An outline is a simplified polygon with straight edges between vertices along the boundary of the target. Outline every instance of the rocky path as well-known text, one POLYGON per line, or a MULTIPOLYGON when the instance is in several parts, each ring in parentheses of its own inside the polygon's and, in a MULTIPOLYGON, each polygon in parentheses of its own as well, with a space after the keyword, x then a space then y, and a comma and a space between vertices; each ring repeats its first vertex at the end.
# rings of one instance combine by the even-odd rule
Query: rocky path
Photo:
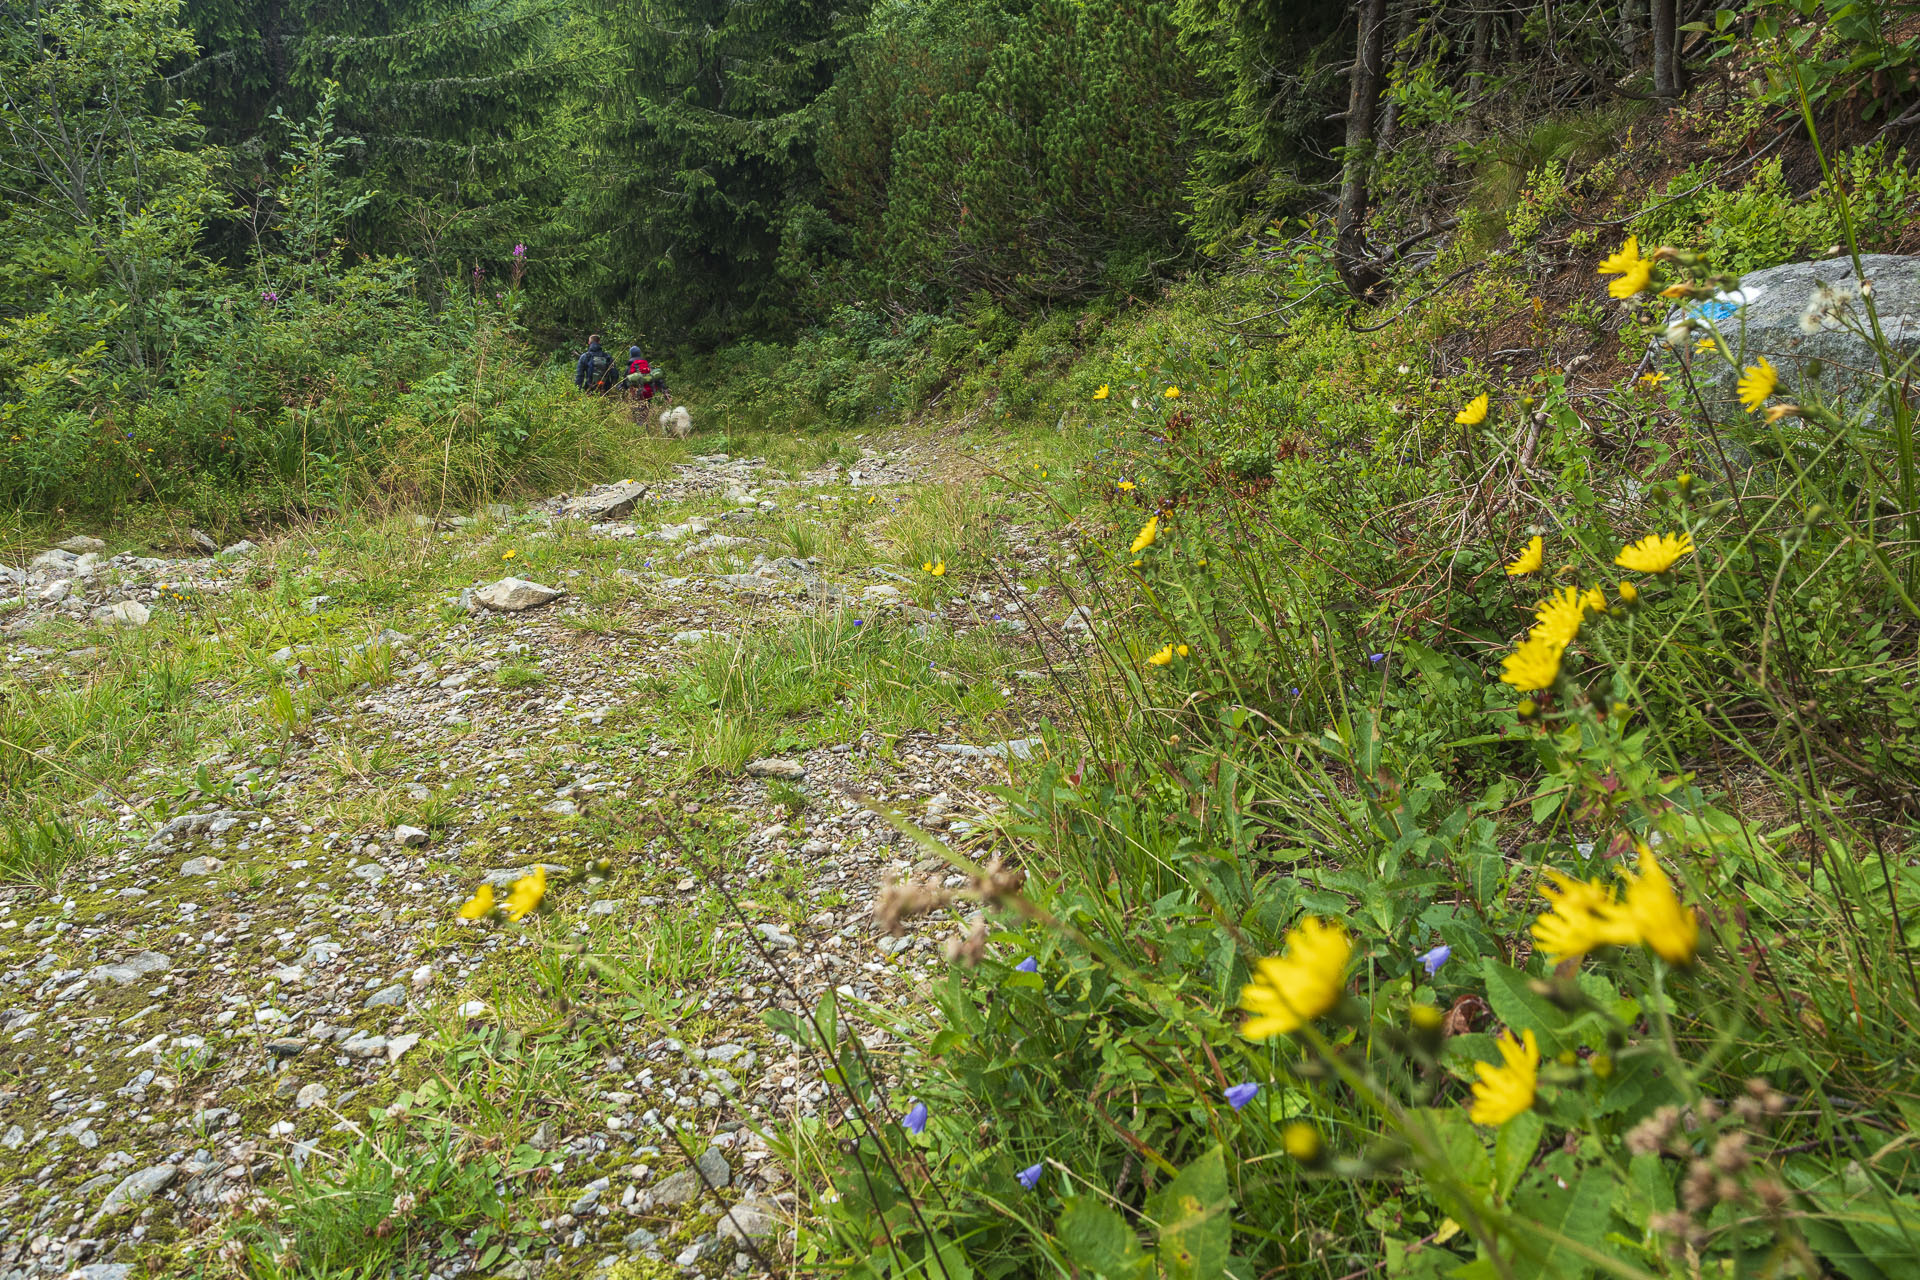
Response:
MULTIPOLYGON (((890 825, 894 814, 951 843, 985 840, 1006 762, 1041 749, 1037 641, 1071 652, 1051 623, 1079 621, 1044 583, 1045 541, 1012 525, 996 576, 930 596, 903 565, 845 553, 844 539, 873 533, 948 460, 916 443, 784 476, 758 461, 699 455, 663 477, 450 520, 398 519, 337 546, 325 532, 187 558, 116 555, 81 540, 0 571, 0 699, 15 737, 191 654, 202 677, 163 714, 181 723, 65 812, 86 849, 57 882, 0 887, 0 1276, 295 1275, 597 1275, 788 1272, 796 1174, 767 1143, 835 1105, 816 1061, 766 1028, 761 1013, 837 994, 845 1006, 909 1007, 967 921, 940 913, 893 937, 872 922, 878 888, 912 874, 965 883, 890 825), (540 911, 518 922, 456 914, 483 881, 506 893, 541 866, 549 884, 540 911), (789 636, 830 647, 806 694, 782 684, 806 653, 778 648, 789 636), (767 703, 734 715, 713 688, 752 672, 767 703)), ((49 787, 73 776, 41 733, 49 787)))

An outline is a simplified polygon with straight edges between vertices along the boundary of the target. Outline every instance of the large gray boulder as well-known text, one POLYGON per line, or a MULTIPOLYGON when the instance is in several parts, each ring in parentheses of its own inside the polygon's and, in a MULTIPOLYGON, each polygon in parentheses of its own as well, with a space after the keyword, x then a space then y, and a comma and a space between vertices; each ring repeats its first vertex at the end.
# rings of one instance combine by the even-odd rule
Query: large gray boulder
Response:
POLYGON ((563 594, 559 589, 514 577, 509 577, 483 587, 473 592, 473 600, 490 609, 507 612, 519 612, 548 602, 563 594))
POLYGON ((560 510, 563 516, 597 522, 619 519, 631 514, 636 504, 648 492, 647 485, 630 480, 597 487, 586 494, 567 501, 560 510))
MULTIPOLYGON (((1767 268, 1742 277, 1738 289, 1690 309, 1713 320, 1744 368, 1766 357, 1781 374, 1781 399, 1807 400, 1816 388, 1821 399, 1847 416, 1867 408, 1883 386, 1878 357, 1859 332, 1871 332, 1851 259, 1840 258, 1767 268), (1825 307, 1812 307, 1818 293, 1830 301, 1825 307), (1820 362, 1819 377, 1810 377, 1809 365, 1820 362)), ((1895 365, 1920 350, 1920 256, 1862 255, 1861 264, 1885 335, 1896 352, 1895 365)), ((1736 386, 1740 373, 1718 358, 1695 354, 1687 350, 1694 381, 1713 416, 1723 422, 1756 421, 1738 402, 1736 386)), ((1661 360, 1677 380, 1679 372, 1670 354, 1661 360)), ((1683 313, 1677 310, 1668 319, 1677 321, 1683 313)))

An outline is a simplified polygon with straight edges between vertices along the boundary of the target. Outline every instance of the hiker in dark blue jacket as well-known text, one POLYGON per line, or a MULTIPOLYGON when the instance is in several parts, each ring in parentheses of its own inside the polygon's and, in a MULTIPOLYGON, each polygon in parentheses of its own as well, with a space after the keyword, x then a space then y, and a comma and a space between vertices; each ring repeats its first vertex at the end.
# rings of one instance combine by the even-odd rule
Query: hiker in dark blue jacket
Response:
POLYGON ((576 387, 585 390, 602 390, 606 381, 606 375, 612 365, 612 357, 601 347, 601 334, 592 334, 589 340, 589 346, 578 358, 576 366, 576 387))

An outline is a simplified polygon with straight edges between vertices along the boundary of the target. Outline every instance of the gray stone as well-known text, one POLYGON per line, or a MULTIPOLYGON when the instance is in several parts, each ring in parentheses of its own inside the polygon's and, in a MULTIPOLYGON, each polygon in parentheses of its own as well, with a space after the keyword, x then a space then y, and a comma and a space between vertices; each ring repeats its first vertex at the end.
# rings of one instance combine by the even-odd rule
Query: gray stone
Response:
POLYGON ((171 966, 171 960, 166 954, 153 951, 142 951, 116 963, 97 967, 89 972, 87 976, 90 981, 111 981, 121 985, 127 985, 147 975, 167 971, 171 966))
POLYGON ((351 1036, 340 1044, 340 1051, 347 1056, 361 1058, 370 1058, 384 1055, 387 1047, 386 1037, 377 1035, 369 1036, 362 1032, 354 1032, 351 1036))
MULTIPOLYGON (((510 868, 486 872, 483 880, 497 889, 510 889, 515 882, 532 874, 534 870, 534 864, 521 867, 510 868)), ((544 868, 549 879, 570 874, 570 869, 563 865, 543 862, 539 865, 544 868)))
POLYGON ((755 931, 768 947, 777 950, 790 950, 797 947, 797 941, 774 924, 762 923, 754 926, 755 931))
POLYGON ((570 816, 577 813, 578 807, 574 801, 567 799, 559 799, 542 806, 542 811, 555 816, 570 816))
POLYGON ((560 589, 513 577, 509 577, 475 590, 472 597, 478 604, 497 611, 518 612, 550 602, 564 593, 560 589))
POLYGON ((751 777, 793 780, 797 780, 804 777, 806 772, 804 765, 795 760, 769 757, 751 761, 745 767, 745 773, 751 777))
POLYGON ((110 1216, 147 1200, 172 1183, 178 1173, 177 1167, 169 1164, 158 1164, 128 1175, 104 1198, 96 1214, 96 1220, 110 1216))
POLYGON ((672 638, 673 644, 681 646, 695 646, 711 640, 723 640, 728 638, 726 633, 713 630, 690 630, 675 633, 672 638))
POLYGON ((44 603, 58 604, 66 598, 73 590, 72 579, 62 578, 51 583, 36 593, 36 598, 44 603))
POLYGON ((0 1147, 10 1150, 17 1150, 26 1142, 26 1132, 19 1124, 13 1124, 8 1127, 4 1134, 0 1136, 0 1147))
POLYGON ((222 809, 177 816, 167 821, 149 840, 146 847, 150 851, 156 850, 168 841, 180 836, 189 836, 207 832, 215 822, 236 816, 230 811, 222 809))
POLYGON ((296 1057, 306 1049, 307 1045, 305 1040, 293 1037, 282 1037, 267 1041, 264 1047, 270 1055, 282 1058, 296 1057))
POLYGON ((301 1086, 294 1097, 295 1108, 302 1110, 310 1109, 325 1101, 329 1091, 324 1083, 314 1082, 301 1086))
POLYGON ((104 550, 107 544, 100 539, 84 535, 74 535, 55 545, 57 549, 80 555, 91 552, 99 552, 104 550))
POLYGON ((417 1033, 408 1033, 389 1038, 386 1043, 385 1052, 389 1064, 396 1064, 407 1053, 419 1043, 421 1036, 417 1033))
POLYGON ((602 1195, 610 1187, 610 1178, 601 1177, 588 1184, 568 1208, 568 1212, 578 1218, 592 1212, 599 1203, 602 1195))
POLYGON ((718 1149, 709 1147, 698 1159, 693 1168, 682 1170, 665 1178, 652 1192, 653 1205, 664 1207, 675 1207, 696 1199, 702 1192, 702 1187, 714 1190, 724 1189, 731 1184, 731 1167, 718 1149))
POLYGON ((598 487, 586 494, 568 501, 561 508, 561 514, 566 517, 594 521, 616 520, 630 515, 636 504, 647 492, 647 487, 639 482, 625 481, 598 487))
POLYGON ((235 557, 243 557, 252 555, 258 550, 257 546, 249 540, 243 539, 225 548, 220 554, 235 557))
POLYGON ((83 1265, 67 1274, 66 1280, 130 1280, 132 1273, 132 1264, 122 1263, 98 1262, 83 1265))
POLYGON ((755 1195, 750 1195, 733 1206, 723 1215, 717 1225, 718 1233, 722 1238, 751 1243, 757 1246, 771 1241, 780 1231, 781 1225, 777 1207, 772 1202, 755 1195))
POLYGON ((352 868, 350 874, 355 877, 374 885, 381 883, 389 874, 386 869, 378 863, 372 862, 367 862, 352 868))
POLYGON ((400 825, 395 828, 392 838, 398 844, 405 847, 419 847, 427 845, 431 838, 428 832, 422 829, 407 825, 400 825))
POLYGON ((643 1253, 652 1256, 658 1256, 658 1236, 653 1232, 644 1228, 638 1228, 622 1239, 622 1248, 631 1253, 643 1253))
POLYGON ((380 989, 367 998, 362 1006, 367 1009, 403 1006, 407 999, 407 989, 404 985, 395 984, 380 989))
POLYGON ((188 531, 188 538, 193 548, 197 549, 207 555, 217 554, 220 546, 208 535, 195 527, 188 531))
MULTIPOLYGON (((1744 368, 1766 357, 1781 374, 1780 401, 1807 399, 1806 389, 1816 384, 1822 401, 1846 415, 1868 408, 1882 386, 1879 364, 1871 346, 1852 330, 1870 330, 1850 258, 1840 258, 1765 268, 1742 277, 1737 290, 1691 307, 1695 313, 1710 314, 1744 368), (1818 286, 1827 285, 1835 302, 1816 313, 1809 307, 1818 286), (1818 380, 1808 378, 1808 364, 1816 359, 1823 365, 1818 380)), ((1893 349, 1895 366, 1920 350, 1920 256, 1863 255, 1861 262, 1884 333, 1893 349)), ((1693 380, 1710 412, 1721 422, 1754 424, 1756 418, 1739 404, 1735 387, 1741 372, 1719 358, 1693 352, 1693 337, 1678 356, 1661 345, 1657 360, 1678 378, 1678 361, 1690 361, 1693 380)), ((1668 322, 1678 321, 1685 312, 1676 309, 1668 322)))
POLYGON ((1032 758, 1033 750, 1044 742, 1041 738, 1026 738, 991 744, 985 747, 948 743, 938 744, 937 748, 941 753, 967 758, 1019 759, 1027 760, 1032 758))
POLYGON ((41 553, 33 558, 28 565, 29 571, 43 571, 58 574, 71 573, 73 565, 78 561, 79 557, 76 553, 62 549, 54 548, 41 553))
POLYGON ((210 856, 201 856, 189 860, 181 865, 180 875, 192 877, 202 877, 214 875, 225 865, 221 859, 210 856))

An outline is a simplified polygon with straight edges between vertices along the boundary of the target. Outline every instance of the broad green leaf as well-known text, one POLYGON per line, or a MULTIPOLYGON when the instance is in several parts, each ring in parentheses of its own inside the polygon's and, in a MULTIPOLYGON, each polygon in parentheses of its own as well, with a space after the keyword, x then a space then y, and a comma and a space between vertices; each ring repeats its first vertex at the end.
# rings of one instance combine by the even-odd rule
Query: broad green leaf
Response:
POLYGON ((1533 978, 1488 956, 1482 963, 1482 971, 1487 990, 1487 999, 1495 1015, 1517 1035, 1529 1029, 1535 1033, 1542 1057, 1551 1057, 1578 1043, 1569 1032, 1569 1015, 1532 989, 1533 978))
POLYGON ((1545 1120, 1535 1112, 1529 1111, 1514 1117, 1496 1130, 1493 1158, 1496 1198, 1506 1201, 1533 1158, 1545 1129, 1545 1120))
POLYGON ((1116 1280, 1139 1275, 1148 1260, 1134 1232, 1118 1212, 1091 1197, 1075 1197, 1069 1199, 1056 1227, 1056 1235, 1066 1257, 1090 1277, 1116 1280))
POLYGON ((1216 1145, 1179 1172, 1163 1189, 1147 1200, 1146 1215, 1159 1225, 1158 1256, 1164 1273, 1173 1280, 1214 1280, 1225 1271, 1232 1241, 1231 1202, 1228 1190, 1222 1148, 1216 1145))
POLYGON ((1545 1280, 1582 1280, 1593 1273, 1593 1266, 1579 1250, 1568 1247, 1569 1242, 1601 1250, 1611 1214, 1611 1173, 1597 1166, 1574 1170, 1570 1159, 1548 1160, 1548 1167, 1536 1169, 1511 1199, 1513 1242, 1521 1264, 1516 1273, 1536 1275, 1545 1280))

